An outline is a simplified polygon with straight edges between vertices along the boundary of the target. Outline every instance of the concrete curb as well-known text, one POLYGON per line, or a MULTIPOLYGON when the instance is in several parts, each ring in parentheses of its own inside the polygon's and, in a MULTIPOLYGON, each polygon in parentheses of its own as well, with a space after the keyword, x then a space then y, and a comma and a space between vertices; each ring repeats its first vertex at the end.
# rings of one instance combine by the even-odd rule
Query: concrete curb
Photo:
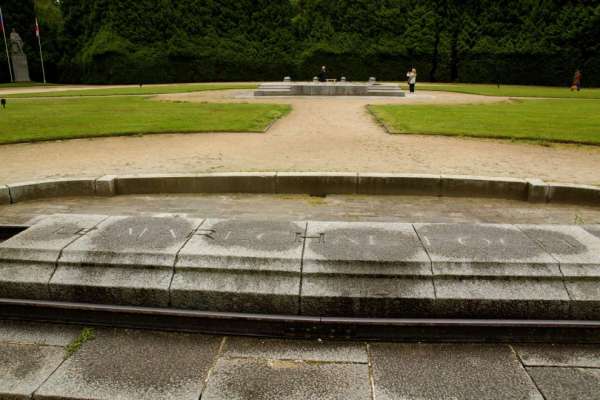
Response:
POLYGON ((539 179, 525 179, 447 175, 376 173, 265 172, 227 173, 104 176, 96 178, 85 178, 46 180, 11 184, 0 186, 0 204, 15 203, 21 201, 55 197, 76 196, 105 196, 146 194, 221 193, 283 194, 331 195, 336 194, 387 195, 412 195, 497 198, 543 203, 562 203, 600 206, 600 187, 585 185, 561 184, 549 184, 539 179))
POLYGON ((10 192, 8 187, 3 185, 0 185, 0 205, 5 204, 9 204, 13 201, 11 201, 10 192))

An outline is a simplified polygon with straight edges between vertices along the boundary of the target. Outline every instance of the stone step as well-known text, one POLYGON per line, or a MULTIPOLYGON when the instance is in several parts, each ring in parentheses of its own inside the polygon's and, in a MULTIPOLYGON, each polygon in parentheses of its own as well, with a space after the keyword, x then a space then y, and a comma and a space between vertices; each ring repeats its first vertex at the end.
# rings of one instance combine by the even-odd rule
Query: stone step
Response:
POLYGON ((287 222, 205 219, 194 219, 173 215, 126 217, 94 215, 53 215, 0 244, 0 298, 8 298, 233 312, 319 316, 368 317, 562 319, 600 320, 600 226, 469 224, 422 224, 292 221, 287 222))

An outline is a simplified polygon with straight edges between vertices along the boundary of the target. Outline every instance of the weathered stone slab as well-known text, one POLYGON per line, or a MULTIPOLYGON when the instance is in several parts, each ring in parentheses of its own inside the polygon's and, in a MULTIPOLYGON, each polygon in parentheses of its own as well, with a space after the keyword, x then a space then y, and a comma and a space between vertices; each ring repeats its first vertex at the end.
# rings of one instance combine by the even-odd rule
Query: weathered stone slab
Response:
POLYGON ((61 179, 27 182, 8 185, 13 203, 21 201, 55 197, 78 196, 95 196, 95 179, 86 178, 70 179, 61 179))
POLYGON ((171 289, 172 306, 205 310, 224 311, 287 313, 297 314, 299 304, 302 240, 306 227, 305 223, 294 222, 215 220, 206 221, 180 252, 171 289))
POLYGON ((441 192, 442 196, 477 197, 486 197, 525 200, 528 196, 528 184, 526 180, 510 178, 501 178, 453 175, 441 175, 441 192))
POLYGON ((81 333, 81 328, 76 326, 40 323, 15 321, 0 320, 0 342, 9 342, 23 344, 33 344, 51 346, 66 346, 74 340, 81 333))
POLYGON ((600 392, 600 369, 564 368, 559 368, 529 367, 527 370, 546 400, 563 400, 567 399, 588 400, 597 400, 600 392))
POLYGON ((397 316, 408 316, 421 314, 429 309, 434 299, 430 260, 410 224, 321 222, 309 222, 303 262, 302 295, 302 313, 308 315, 397 316))
POLYGON ((235 358, 259 358, 275 360, 300 360, 320 362, 338 362, 367 363, 368 357, 365 344, 362 343, 296 340, 259 339, 236 337, 228 337, 224 351, 224 356, 235 358))
POLYGON ((368 364, 360 364, 310 363, 289 361, 257 359, 232 359, 222 358, 217 363, 210 377, 205 391, 202 396, 202 400, 223 400, 244 399, 263 400, 280 399, 295 400, 316 399, 331 400, 335 399, 354 400, 362 400, 371 398, 370 389, 368 364))
POLYGON ((415 228, 431 259, 434 275, 467 276, 512 276, 535 277, 561 277, 558 262, 538 244, 528 237, 515 226, 502 224, 497 225, 489 224, 415 224, 415 228))
POLYGON ((221 338, 197 335, 121 330, 99 330, 96 335, 96 339, 85 343, 80 350, 65 362, 36 393, 35 399, 44 399, 69 398, 76 399, 183 399, 197 400, 202 392, 207 374, 218 351, 221 338))
POLYGON ((513 225, 465 224, 417 224, 415 227, 431 258, 437 297, 437 312, 439 316, 456 317, 553 318, 566 318, 569 313, 569 297, 564 287, 558 262, 539 245, 513 225))
POLYGON ((153 306, 169 306, 169 287, 177 254, 192 234, 201 224, 202 220, 185 218, 180 216, 166 217, 141 217, 110 217, 94 230, 64 250, 58 263, 58 267, 50 283, 50 291, 53 299, 71 301, 153 306))
POLYGON ((0 205, 10 204, 11 203, 11 199, 9 189, 8 187, 4 185, 0 185, 0 205))
POLYGON ((277 173, 277 193, 286 194, 305 194, 316 195, 339 194, 357 194, 358 174, 354 173, 295 173, 291 172, 289 173, 277 173))
POLYGON ((65 350, 61 347, 22 344, 0 343, 0 399, 30 399, 38 388, 53 372, 60 364, 63 360, 65 350))
POLYGON ((524 344, 522 345, 513 345, 513 347, 518 354, 523 364, 527 366, 550 367, 575 367, 600 368, 600 346, 596 345, 579 345, 569 344, 565 345, 549 344, 524 344))
POLYGON ((575 318, 589 319, 594 318, 600 318, 600 239, 594 236, 579 226, 569 226, 547 225, 542 226, 530 225, 521 225, 520 229, 531 238, 535 240, 556 259, 560 262, 560 267, 566 287, 571 299, 571 310, 575 318))
POLYGON ((57 261, 62 250, 71 243, 80 238, 85 231, 94 227, 107 217, 95 215, 55 215, 42 220, 30 228, 4 242, 0 243, 0 297, 38 299, 48 299, 48 283, 55 270, 57 261))
POLYGON ((121 194, 147 194, 170 193, 275 193, 276 173, 214 173, 210 174, 168 175, 153 175, 121 176, 116 179, 116 193, 121 194))
POLYGON ((373 369, 374 397, 379 400, 416 399, 438 400, 457 399, 473 400, 488 399, 515 399, 542 400, 542 397, 509 347, 504 345, 436 344, 377 344, 370 344, 373 369))
POLYGON ((411 174, 359 174, 358 181, 358 193, 372 195, 416 195, 439 196, 441 193, 441 180, 439 175, 411 174))

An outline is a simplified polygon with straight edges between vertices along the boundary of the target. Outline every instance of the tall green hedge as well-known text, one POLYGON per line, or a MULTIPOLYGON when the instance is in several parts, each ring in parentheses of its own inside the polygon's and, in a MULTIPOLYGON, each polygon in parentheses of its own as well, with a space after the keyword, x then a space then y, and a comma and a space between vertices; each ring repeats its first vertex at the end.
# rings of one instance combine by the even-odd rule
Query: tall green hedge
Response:
MULTIPOLYGON (((44 38, 52 48, 48 61, 52 79, 60 82, 117 83, 257 80, 279 80, 288 74, 295 79, 311 79, 322 65, 327 65, 332 76, 362 81, 373 75, 382 80, 404 80, 406 69, 415 66, 422 80, 558 85, 568 85, 576 68, 583 70, 585 85, 600 87, 600 0, 420 0, 60 0, 60 18, 42 22, 47 33, 44 38)), ((36 9, 48 15, 54 0, 36 0, 36 9)))

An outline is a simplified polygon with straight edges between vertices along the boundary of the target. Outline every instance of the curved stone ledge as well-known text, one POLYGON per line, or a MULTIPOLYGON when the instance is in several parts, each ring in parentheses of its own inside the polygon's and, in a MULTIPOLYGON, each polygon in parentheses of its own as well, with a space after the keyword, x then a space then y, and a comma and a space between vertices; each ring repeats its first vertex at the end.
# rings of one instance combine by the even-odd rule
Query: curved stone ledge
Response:
POLYGON ((91 215, 53 215, 0 244, 0 298, 61 301, 111 305, 126 305, 210 311, 336 317, 397 318, 467 318, 600 320, 600 226, 479 224, 430 224, 245 220, 195 219, 174 215, 131 217, 91 215))
POLYGON ((600 205, 600 187, 586 185, 550 184, 538 179, 522 179, 451 175, 372 173, 327 173, 311 172, 307 173, 293 172, 265 173, 246 173, 176 174, 107 176, 96 178, 81 178, 34 181, 0 186, 0 204, 15 203, 21 201, 55 197, 80 196, 105 196, 147 194, 222 193, 329 195, 340 194, 383 195, 413 195, 494 198, 544 203, 548 202, 593 205, 600 205))

